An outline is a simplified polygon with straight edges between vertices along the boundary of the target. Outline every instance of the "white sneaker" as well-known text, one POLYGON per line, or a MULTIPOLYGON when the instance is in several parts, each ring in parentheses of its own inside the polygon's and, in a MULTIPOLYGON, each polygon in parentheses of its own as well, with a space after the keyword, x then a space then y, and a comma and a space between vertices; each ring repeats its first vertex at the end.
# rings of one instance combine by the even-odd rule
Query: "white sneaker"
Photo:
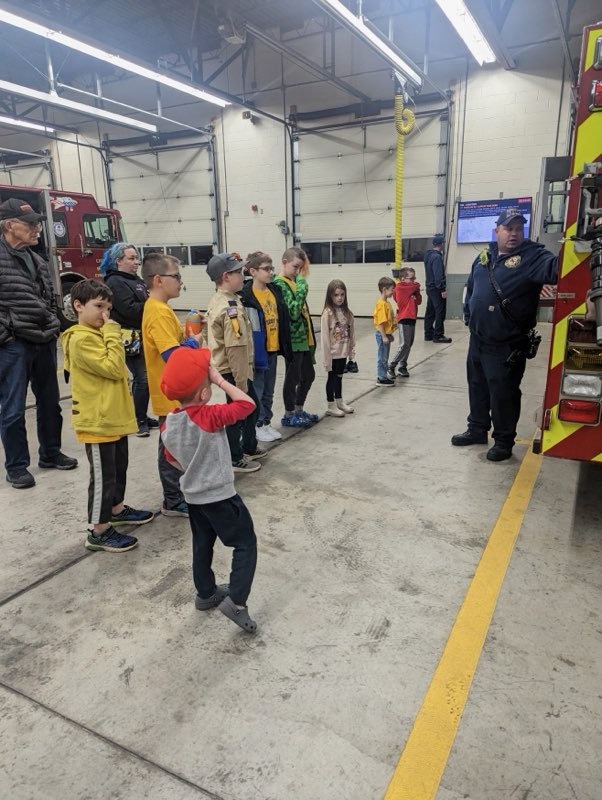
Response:
POLYGON ((256 429, 256 437, 258 441, 265 442, 270 442, 274 440, 271 434, 268 426, 257 426, 256 429))
POLYGON ((266 426, 264 426, 269 432, 272 438, 272 441, 282 439, 282 437, 281 433, 270 425, 269 424, 266 426))

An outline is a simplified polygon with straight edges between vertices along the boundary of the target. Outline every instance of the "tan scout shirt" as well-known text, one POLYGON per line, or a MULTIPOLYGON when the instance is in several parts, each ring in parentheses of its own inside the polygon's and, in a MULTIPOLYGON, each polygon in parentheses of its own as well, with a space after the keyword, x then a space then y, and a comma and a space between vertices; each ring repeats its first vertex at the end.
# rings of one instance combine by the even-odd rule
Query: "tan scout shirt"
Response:
POLYGON ((220 374, 232 373, 237 387, 246 392, 248 381, 253 379, 254 352, 252 330, 244 307, 239 296, 230 292, 223 292, 218 290, 209 303, 207 311, 208 344, 212 352, 212 363, 220 374))

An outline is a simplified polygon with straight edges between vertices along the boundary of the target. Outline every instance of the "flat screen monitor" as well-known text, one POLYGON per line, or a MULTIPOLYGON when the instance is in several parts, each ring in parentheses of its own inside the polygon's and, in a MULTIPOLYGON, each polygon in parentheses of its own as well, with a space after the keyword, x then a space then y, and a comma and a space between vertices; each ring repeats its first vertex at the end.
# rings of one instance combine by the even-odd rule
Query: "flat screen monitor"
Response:
POLYGON ((495 234, 496 220, 502 212, 508 209, 518 209, 527 220, 524 229, 526 239, 530 233, 532 209, 532 198, 527 196, 522 198, 501 199, 478 201, 458 202, 457 243, 487 243, 494 240, 495 234))

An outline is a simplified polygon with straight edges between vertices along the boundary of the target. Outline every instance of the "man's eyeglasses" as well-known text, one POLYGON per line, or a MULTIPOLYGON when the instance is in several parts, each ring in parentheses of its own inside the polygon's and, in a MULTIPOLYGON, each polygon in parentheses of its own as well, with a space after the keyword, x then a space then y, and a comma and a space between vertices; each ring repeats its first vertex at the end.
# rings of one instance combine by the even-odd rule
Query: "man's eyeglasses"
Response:
POLYGON ((16 218, 18 219, 12 220, 26 226, 30 228, 30 229, 41 230, 42 228, 42 223, 40 222, 31 222, 21 219, 16 218))
POLYGON ((161 277, 170 277, 175 279, 178 281, 182 281, 182 277, 181 273, 177 272, 178 273, 157 273, 155 274, 161 277))

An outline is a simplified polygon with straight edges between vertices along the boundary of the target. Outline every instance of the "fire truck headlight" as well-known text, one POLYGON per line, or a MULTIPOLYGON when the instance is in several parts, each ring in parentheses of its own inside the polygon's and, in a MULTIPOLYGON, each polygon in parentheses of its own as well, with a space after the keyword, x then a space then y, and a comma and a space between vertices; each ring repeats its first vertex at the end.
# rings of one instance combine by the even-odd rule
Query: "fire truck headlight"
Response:
POLYGON ((587 397, 600 397, 602 394, 602 380, 601 376, 570 373, 564 376, 562 388, 563 395, 587 397))

